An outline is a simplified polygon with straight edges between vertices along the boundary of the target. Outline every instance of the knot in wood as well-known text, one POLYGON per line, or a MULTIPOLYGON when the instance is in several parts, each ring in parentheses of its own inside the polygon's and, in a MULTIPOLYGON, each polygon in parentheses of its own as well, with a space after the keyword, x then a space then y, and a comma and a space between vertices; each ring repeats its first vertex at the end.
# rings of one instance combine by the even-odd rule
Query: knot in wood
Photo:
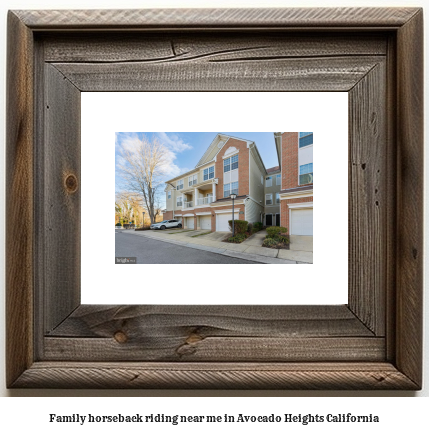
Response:
POLYGON ((125 333, 121 331, 117 331, 114 335, 114 339, 119 343, 125 343, 127 340, 128 339, 125 333))
POLYGON ((70 193, 75 193, 78 187, 78 184, 76 176, 72 174, 71 174, 67 176, 65 180, 65 186, 67 190, 70 193))

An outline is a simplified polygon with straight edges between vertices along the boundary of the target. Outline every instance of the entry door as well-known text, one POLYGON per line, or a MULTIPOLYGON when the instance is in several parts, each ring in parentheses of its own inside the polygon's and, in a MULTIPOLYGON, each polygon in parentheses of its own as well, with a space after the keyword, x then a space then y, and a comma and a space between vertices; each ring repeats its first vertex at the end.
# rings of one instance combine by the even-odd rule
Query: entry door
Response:
POLYGON ((272 226, 272 214, 267 214, 266 217, 266 226, 272 226))
POLYGON ((279 226, 280 226, 280 214, 276 214, 276 224, 274 225, 279 226))

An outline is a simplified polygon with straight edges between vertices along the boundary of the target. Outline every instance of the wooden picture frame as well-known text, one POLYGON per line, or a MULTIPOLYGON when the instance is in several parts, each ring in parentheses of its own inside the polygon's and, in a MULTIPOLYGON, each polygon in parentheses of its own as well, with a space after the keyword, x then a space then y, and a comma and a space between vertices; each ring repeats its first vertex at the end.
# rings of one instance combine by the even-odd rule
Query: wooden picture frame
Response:
MULTIPOLYGON (((418 8, 342 8, 298 9, 10 11, 8 17, 7 91, 7 230, 6 234, 7 284, 7 387, 44 388, 353 389, 421 389, 422 381, 423 161, 423 11, 418 8), (80 94, 84 91, 168 91, 345 91, 349 92, 349 303, 342 306, 80 306, 80 94)), ((330 284, 322 283, 321 292, 330 284)))

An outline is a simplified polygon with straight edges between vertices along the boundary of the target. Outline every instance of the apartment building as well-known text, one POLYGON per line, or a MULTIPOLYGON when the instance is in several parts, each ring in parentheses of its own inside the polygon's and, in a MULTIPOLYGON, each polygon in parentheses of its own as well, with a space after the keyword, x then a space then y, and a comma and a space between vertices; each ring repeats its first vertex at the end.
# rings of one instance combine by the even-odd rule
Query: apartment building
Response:
POLYGON ((267 174, 265 178, 265 193, 264 197, 265 201, 265 213, 264 217, 263 224, 267 226, 280 226, 280 196, 279 198, 281 183, 281 174, 280 165, 275 167, 269 168, 267 170, 267 174))
POLYGON ((278 132, 274 134, 277 152, 281 169, 281 188, 279 193, 280 205, 280 220, 281 226, 288 227, 290 235, 313 235, 313 132, 278 132))
POLYGON ((216 136, 194 169, 166 182, 166 209, 163 219, 181 219, 183 227, 187 229, 202 229, 214 231, 229 231, 228 222, 232 217, 232 201, 230 197, 232 193, 237 195, 234 204, 234 218, 245 220, 251 223, 260 222, 267 226, 276 225, 286 227, 291 235, 313 235, 313 132, 276 132, 274 136, 279 162, 279 166, 266 169, 261 158, 256 145, 253 141, 220 134, 216 136))
POLYGON ((228 220, 232 219, 232 201, 230 197, 232 193, 238 195, 234 201, 234 219, 246 220, 251 223, 264 220, 265 207, 265 187, 267 172, 255 143, 251 141, 218 133, 194 169, 166 182, 166 211, 163 219, 181 219, 183 227, 189 229, 204 229, 214 231, 229 231, 228 220))

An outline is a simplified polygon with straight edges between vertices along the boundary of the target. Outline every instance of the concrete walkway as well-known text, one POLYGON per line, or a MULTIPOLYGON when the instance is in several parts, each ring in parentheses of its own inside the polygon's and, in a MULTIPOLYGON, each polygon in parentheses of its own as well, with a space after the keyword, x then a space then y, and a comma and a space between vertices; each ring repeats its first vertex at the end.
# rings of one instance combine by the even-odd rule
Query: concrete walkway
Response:
MULTIPOLYGON (((296 241, 296 245, 297 250, 274 249, 262 247, 262 243, 267 231, 263 230, 253 235, 240 244, 227 243, 222 241, 231 233, 225 232, 214 232, 206 234, 208 230, 167 230, 162 231, 150 230, 146 231, 122 230, 122 232, 131 233, 139 237, 143 237, 161 240, 169 243, 181 245, 191 248, 214 252, 228 256, 240 258, 268 264, 286 264, 313 263, 312 251, 308 251, 310 246, 309 241, 296 241)), ((312 246, 312 237, 311 239, 311 248, 312 246)))

